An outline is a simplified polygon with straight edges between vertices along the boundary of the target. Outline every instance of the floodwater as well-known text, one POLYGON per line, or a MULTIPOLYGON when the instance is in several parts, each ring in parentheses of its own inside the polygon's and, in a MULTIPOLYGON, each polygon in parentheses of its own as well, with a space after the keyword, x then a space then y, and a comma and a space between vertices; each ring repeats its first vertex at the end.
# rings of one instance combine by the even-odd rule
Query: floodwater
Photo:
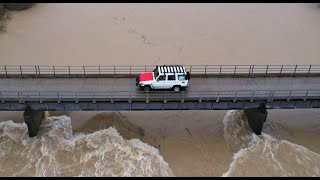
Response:
MULTIPOLYGON (((215 111, 123 112, 49 112, 42 124, 38 136, 34 138, 28 138, 27 127, 23 122, 22 112, 0 112, 0 176, 320 176, 320 114, 318 109, 298 110, 268 110, 269 114, 261 135, 254 135, 248 126, 247 120, 242 111, 215 111)), ((320 9, 311 4, 159 4, 66 4, 38 4, 29 10, 11 13, 11 19, 8 23, 7 32, 0 34, 0 64, 7 65, 139 65, 174 64, 318 64, 320 56, 320 9)))

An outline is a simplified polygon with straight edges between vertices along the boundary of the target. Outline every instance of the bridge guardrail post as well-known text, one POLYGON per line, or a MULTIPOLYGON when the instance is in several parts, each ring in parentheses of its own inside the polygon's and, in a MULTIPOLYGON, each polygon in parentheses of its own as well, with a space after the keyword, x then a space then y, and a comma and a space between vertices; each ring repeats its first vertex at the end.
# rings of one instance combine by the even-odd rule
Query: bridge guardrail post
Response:
POLYGON ((41 96, 41 93, 39 91, 39 103, 43 104, 41 103, 43 103, 41 96))
POLYGON ((267 66, 265 74, 265 77, 267 77, 269 66, 268 64, 267 66))
POLYGON ((200 92, 199 103, 203 102, 202 101, 202 92, 200 92))
POLYGON ((269 94, 267 100, 267 102, 270 102, 272 91, 270 89, 269 94))
POLYGON ((184 103, 184 98, 185 94, 184 96, 184 91, 182 91, 182 96, 181 103, 184 103))
POLYGON ((93 104, 96 104, 96 99, 95 92, 93 92, 93 104))
POLYGON ((309 77, 310 75, 310 73, 312 66, 311 64, 309 67, 308 74, 309 77))
POLYGON ((60 104, 61 102, 59 95, 59 92, 57 92, 57 103, 60 104))
POLYGON ((1 103, 4 103, 4 100, 2 96, 2 93, 0 92, 1 103))
POLYGON ((296 73, 297 67, 297 65, 295 65, 294 74, 293 72, 293 76, 294 78, 296 73))
POLYGON ((282 76, 283 66, 282 64, 281 66, 279 78, 280 77, 282 76))
POLYGON ((85 66, 83 66, 84 77, 86 77, 85 66))
POLYGON ((166 98, 167 94, 166 92, 167 92, 166 90, 164 93, 164 103, 167 103, 167 96, 166 98))
POLYGON ((21 94, 19 93, 22 93, 18 91, 18 97, 19 101, 18 99, 19 103, 23 103, 22 100, 21 94))
POLYGON ((222 65, 220 65, 219 76, 220 77, 221 77, 222 65))
POLYGON ((7 79, 8 77, 8 75, 7 68, 8 67, 4 66, 6 77, 7 79))
POLYGON ((20 92, 18 90, 18 99, 19 103, 21 103, 20 96, 20 92))
POLYGON ((273 102, 273 99, 274 91, 270 90, 269 95, 268 102, 273 102))
POLYGON ((78 97, 77 92, 74 92, 75 96, 75 103, 78 104, 78 97))
POLYGON ((69 79, 70 77, 70 66, 68 64, 68 74, 69 72, 68 77, 69 79))
POLYGON ((308 91, 307 89, 306 94, 303 100, 304 101, 306 101, 308 97, 309 89, 308 91))
POLYGON ((233 101, 235 104, 237 96, 237 91, 236 89, 235 95, 233 101))
POLYGON ((110 93, 110 101, 113 105, 114 101, 113 98, 113 94, 111 90, 110 93))
POLYGON ((37 66, 35 66, 35 71, 36 77, 38 77, 38 73, 37 66))
POLYGON ((205 65, 205 76, 208 74, 206 73, 207 71, 207 65, 205 65))
POLYGON ((253 89, 252 91, 252 95, 250 101, 251 102, 253 102, 254 98, 255 91, 253 89))
POLYGON ((237 65, 235 65, 233 76, 234 77, 235 77, 237 68, 237 65))
POLYGON ((54 65, 53 68, 54 76, 53 76, 54 78, 56 74, 55 67, 54 65))
POLYGON ((145 92, 147 93, 146 100, 147 105, 149 102, 149 91, 145 92))
POLYGON ((291 98, 292 90, 290 90, 289 97, 288 95, 287 102, 289 102, 291 98))
POLYGON ((251 66, 253 65, 250 65, 249 68, 248 77, 252 76, 251 75, 251 66))
POLYGON ((20 92, 21 98, 21 102, 24 103, 25 103, 25 101, 24 97, 23 92, 20 92))
POLYGON ((220 95, 219 97, 220 93, 220 91, 218 91, 218 95, 216 101, 216 103, 218 103, 220 99, 220 95))
POLYGON ((131 104, 132 103, 131 96, 131 92, 129 92, 129 98, 128 103, 131 104))
POLYGON ((254 72, 253 74, 254 68, 255 65, 252 65, 251 73, 251 77, 253 77, 253 76, 254 72))
POLYGON ((101 76, 101 68, 99 64, 98 70, 99 74, 99 79, 101 76))
POLYGON ((22 68, 20 64, 20 75, 22 78, 22 68))

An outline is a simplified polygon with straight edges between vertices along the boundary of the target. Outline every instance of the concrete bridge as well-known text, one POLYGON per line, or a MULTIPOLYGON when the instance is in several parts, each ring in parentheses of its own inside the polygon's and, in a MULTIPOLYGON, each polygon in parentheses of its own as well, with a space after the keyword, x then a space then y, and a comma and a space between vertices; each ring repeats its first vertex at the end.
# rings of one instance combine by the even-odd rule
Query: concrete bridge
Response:
POLYGON ((278 78, 242 78, 238 79, 230 78, 192 78, 190 82, 190 87, 181 92, 165 91, 158 91, 144 92, 136 87, 134 78, 68 79, 0 79, 0 111, 24 111, 28 103, 33 110, 46 110, 51 111, 66 110, 70 111, 87 110, 99 111, 106 110, 209 110, 221 110, 238 109, 257 108, 262 102, 269 109, 319 108, 320 86, 320 77, 304 78, 305 77, 287 78, 278 78))
POLYGON ((76 111, 83 110, 98 111, 109 110, 113 111, 126 110, 215 110, 244 109, 252 129, 257 134, 261 133, 263 123, 268 115, 266 109, 320 108, 320 66, 314 65, 292 66, 288 67, 283 65, 275 67, 267 65, 262 68, 254 65, 242 66, 228 66, 226 70, 223 65, 215 66, 204 65, 200 67, 190 66, 191 76, 190 87, 182 92, 162 91, 143 92, 135 86, 135 76, 142 71, 152 71, 154 67, 145 66, 137 70, 130 65, 120 71, 121 67, 113 67, 113 72, 104 72, 105 68, 98 67, 99 71, 89 71, 90 67, 82 67, 83 74, 75 71, 75 67, 68 66, 66 71, 59 71, 58 67, 52 66, 52 69, 46 71, 38 66, 31 70, 21 66, 14 66, 19 71, 15 71, 9 66, 3 66, 1 73, 0 86, 0 111, 25 111, 24 115, 29 128, 29 136, 35 136, 42 120, 44 111, 56 111, 61 110, 76 111))

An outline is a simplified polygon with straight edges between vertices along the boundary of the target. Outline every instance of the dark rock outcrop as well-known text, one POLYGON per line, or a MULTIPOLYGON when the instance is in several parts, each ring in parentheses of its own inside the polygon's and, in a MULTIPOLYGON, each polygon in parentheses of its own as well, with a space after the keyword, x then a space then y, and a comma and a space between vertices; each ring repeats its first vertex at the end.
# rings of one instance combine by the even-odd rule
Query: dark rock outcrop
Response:
POLYGON ((32 7, 35 3, 1 3, 5 9, 12 11, 19 11, 28 9, 32 7))
POLYGON ((39 128, 44 117, 44 111, 36 111, 32 110, 30 106, 27 105, 26 108, 25 112, 23 114, 25 122, 27 125, 28 129, 29 137, 32 137, 36 136, 39 130, 39 128))
POLYGON ((268 113, 266 109, 264 104, 261 104, 259 108, 257 109, 245 109, 244 111, 247 117, 249 125, 253 132, 258 135, 261 135, 262 130, 263 126, 263 124, 266 120, 268 113))

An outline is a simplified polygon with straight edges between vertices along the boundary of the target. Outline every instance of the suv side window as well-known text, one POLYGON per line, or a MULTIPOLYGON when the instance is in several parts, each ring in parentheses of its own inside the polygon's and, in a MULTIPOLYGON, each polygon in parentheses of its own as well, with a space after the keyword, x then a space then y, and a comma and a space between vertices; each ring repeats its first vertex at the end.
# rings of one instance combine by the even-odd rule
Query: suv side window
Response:
POLYGON ((176 80, 175 75, 168 75, 168 81, 172 80, 176 80))
POLYGON ((180 81, 186 80, 186 76, 184 75, 178 75, 178 80, 182 80, 180 81))
POLYGON ((166 76, 164 75, 160 76, 159 76, 158 80, 161 81, 165 81, 166 80, 166 76))

